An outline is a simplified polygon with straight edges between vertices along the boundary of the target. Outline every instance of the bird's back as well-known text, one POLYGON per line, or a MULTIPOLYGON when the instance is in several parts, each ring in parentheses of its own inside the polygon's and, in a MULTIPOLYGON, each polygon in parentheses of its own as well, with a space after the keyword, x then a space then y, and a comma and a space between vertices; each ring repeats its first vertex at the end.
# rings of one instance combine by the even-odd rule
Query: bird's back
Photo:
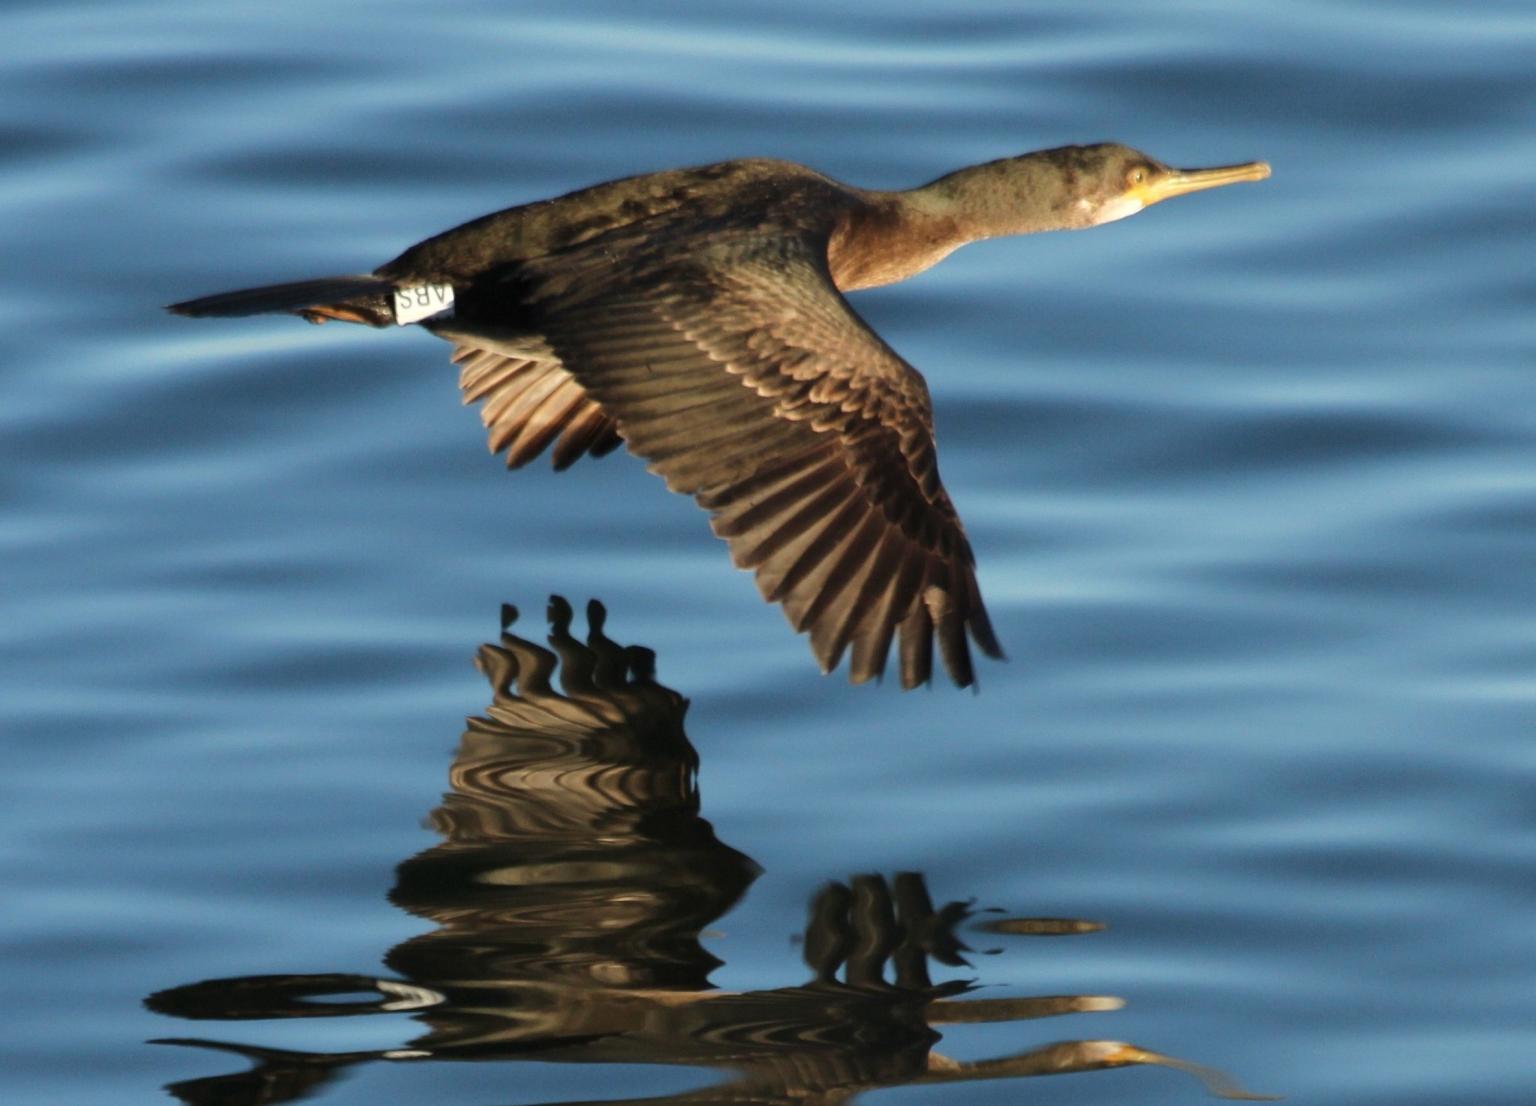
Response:
POLYGON ((853 190, 796 163, 772 159, 739 159, 702 166, 657 172, 606 182, 550 199, 508 208, 471 221, 420 242, 375 271, 377 275, 399 281, 464 283, 492 268, 557 253, 633 224, 676 213, 680 227, 695 228, 716 221, 760 221, 786 231, 818 227, 829 230, 855 195, 853 190))

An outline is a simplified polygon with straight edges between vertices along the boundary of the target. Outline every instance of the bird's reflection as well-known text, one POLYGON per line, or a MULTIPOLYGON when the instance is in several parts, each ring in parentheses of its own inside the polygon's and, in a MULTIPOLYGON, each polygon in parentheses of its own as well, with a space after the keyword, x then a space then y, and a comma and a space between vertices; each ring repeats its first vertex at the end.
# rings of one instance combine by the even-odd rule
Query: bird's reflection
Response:
MULTIPOLYGON (((157 992, 146 1003, 159 1013, 199 1020, 292 1019, 408 1012, 423 1031, 392 1049, 339 1053, 294 1052, 214 1040, 176 1038, 164 1041, 238 1053, 254 1065, 248 1070, 173 1084, 168 1089, 185 1103, 227 1106, 288 1102, 310 1095, 345 1069, 361 1063, 484 1060, 687 1065, 722 1069, 729 1078, 709 1088, 644 1101, 655 1103, 841 1103, 877 1087, 1063 1073, 1150 1063, 1187 1069, 1223 1097, 1251 1097, 1220 1074, 1121 1042, 1073 1039, 978 1063, 954 1061, 935 1051, 938 1024, 1008 1021, 1115 1008, 1120 1001, 1101 996, 975 999, 969 982, 933 982, 930 965, 964 966, 957 928, 971 913, 963 903, 934 907, 921 875, 859 876, 829 884, 812 898, 802 947, 811 978, 796 986, 747 993, 716 990, 707 977, 720 962, 699 944, 701 929, 731 908, 759 873, 754 861, 719 841, 700 813, 696 755, 682 728, 687 699, 656 682, 650 650, 619 645, 604 635, 604 608, 590 603, 585 644, 571 636, 572 610, 559 598, 551 601, 549 649, 506 631, 516 613, 505 608, 500 643, 481 647, 477 659, 495 694, 484 716, 470 720, 451 770, 451 789, 429 819, 443 842, 400 864, 392 902, 438 927, 397 946, 387 955, 388 979, 345 974, 262 976, 212 980, 157 992)), ((1099 927, 1065 919, 999 919, 985 927, 996 933, 1078 933, 1099 927)))

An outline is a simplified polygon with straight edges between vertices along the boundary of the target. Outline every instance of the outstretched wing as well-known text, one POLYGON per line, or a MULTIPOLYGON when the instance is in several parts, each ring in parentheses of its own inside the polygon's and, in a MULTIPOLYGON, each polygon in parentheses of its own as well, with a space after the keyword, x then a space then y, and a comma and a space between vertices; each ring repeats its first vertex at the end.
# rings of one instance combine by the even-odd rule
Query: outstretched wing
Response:
POLYGON ((597 458, 615 449, 622 441, 615 425, 555 357, 536 350, 521 356, 511 356, 462 342, 456 345, 452 360, 460 366, 460 388, 465 404, 478 402, 492 452, 506 451, 507 466, 512 469, 526 464, 553 442, 552 457, 555 470, 563 470, 586 452, 597 458))
MULTIPOLYGON (((857 683, 881 675, 893 636, 899 631, 902 685, 909 687, 929 680, 935 639, 950 675, 963 687, 974 679, 966 633, 988 655, 1001 656, 975 581, 972 554, 957 515, 938 478, 929 395, 920 376, 856 316, 830 280, 823 240, 717 224, 683 235, 604 241, 519 264, 500 277, 483 278, 474 295, 483 303, 518 301, 520 320, 538 333, 581 391, 616 423, 618 434, 675 490, 695 496, 740 567, 752 569, 764 598, 782 604, 793 627, 810 635, 813 652, 827 671, 852 647, 850 678, 857 683)), ((464 344, 473 328, 461 314, 452 337, 464 344)))

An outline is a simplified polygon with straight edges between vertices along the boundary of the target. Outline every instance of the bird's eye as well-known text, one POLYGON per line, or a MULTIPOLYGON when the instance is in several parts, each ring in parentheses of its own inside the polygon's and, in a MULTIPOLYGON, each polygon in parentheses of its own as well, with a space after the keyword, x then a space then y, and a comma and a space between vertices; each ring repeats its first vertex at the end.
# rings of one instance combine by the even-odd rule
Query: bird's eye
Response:
POLYGON ((1132 169, 1128 174, 1128 180, 1130 184, 1137 185, 1144 183, 1146 178, 1146 173, 1143 168, 1138 167, 1132 169))

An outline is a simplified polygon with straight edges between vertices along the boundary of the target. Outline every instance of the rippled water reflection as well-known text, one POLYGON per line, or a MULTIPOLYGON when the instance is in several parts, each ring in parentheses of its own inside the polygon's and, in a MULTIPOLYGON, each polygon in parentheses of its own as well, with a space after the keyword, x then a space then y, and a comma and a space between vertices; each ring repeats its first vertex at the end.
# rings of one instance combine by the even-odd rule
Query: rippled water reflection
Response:
MULTIPOLYGON (((1125 1040, 1231 1071, 1253 1089, 1337 1104, 1522 1106, 1530 1097, 1536 838, 1531 831, 1536 484, 1529 178, 1536 22, 1527 3, 1019 4, 466 4, 447 11, 377 0, 311 9, 147 2, 11 5, 0 75, 0 246, 4 246, 0 670, 5 690, 0 1004, 0 1092, 14 1101, 166 1101, 162 1088, 236 1071, 236 1058, 143 1042, 181 1033, 308 1056, 397 1050, 433 1030, 407 1012, 192 1025, 146 1009, 143 997, 202 981, 287 974, 379 979, 381 955, 442 927, 385 901, 401 860, 444 845, 422 828, 464 713, 485 696, 466 659, 500 602, 600 594, 625 632, 656 649, 664 682, 687 691, 707 811, 719 839, 763 868, 739 905, 700 933, 720 992, 759 995, 806 978, 791 945, 815 888, 862 873, 923 872, 935 903, 973 895, 1014 915, 1104 919, 1108 932, 1049 943, 959 931, 1001 954, 932 977, 979 979, 972 1001, 1117 994, 1127 1005, 1048 1024, 947 1024, 939 1051, 963 1063, 1024 1053, 1057 1037, 1125 1040), (481 213, 624 174, 745 155, 787 156, 859 185, 897 188, 1024 148, 1116 138, 1180 164, 1269 159, 1275 177, 1093 230, 975 244, 914 281, 858 296, 857 310, 930 380, 946 484, 966 522, 1007 663, 984 666, 980 694, 853 687, 816 676, 799 641, 727 561, 696 508, 620 454, 564 472, 500 470, 455 392, 441 342, 269 319, 206 326, 164 316, 159 305, 225 286, 368 267, 425 235, 481 213)), ((562 1101, 691 1093, 728 1074, 650 1064, 439 1063, 358 1063, 316 1101, 562 1101)), ((884 1087, 871 1102, 1189 1101, 1204 1093, 1185 1075, 1144 1066, 1054 1080, 884 1087)))
MULTIPOLYGON (((724 1085, 643 1101, 780 1103, 841 1102, 862 1091, 902 1085, 942 1086, 1156 1063, 1192 1072, 1221 1098, 1255 1098, 1223 1074, 1116 1040, 1069 1040, 985 1060, 956 1061, 935 1050, 941 1025, 1003 1023, 1120 1008, 1120 998, 1091 995, 971 999, 969 981, 934 982, 931 967, 969 968, 958 928, 976 913, 962 901, 935 907, 922 874, 860 875, 826 884, 811 899, 801 949, 810 980, 768 990, 733 992, 714 989, 708 975, 722 963, 699 944, 701 930, 731 909, 761 871, 754 861, 720 841, 700 813, 697 753, 683 730, 687 699, 653 680, 655 657, 645 646, 621 646, 604 633, 605 609, 589 604, 587 642, 572 637, 570 605, 552 600, 550 650, 508 632, 476 658, 496 694, 485 715, 471 719, 450 772, 452 790, 427 821, 445 840, 399 865, 391 902, 438 927, 399 944, 384 958, 396 977, 327 974, 245 976, 186 984, 151 995, 146 1004, 157 1013, 196 1020, 243 1021, 407 1013, 427 1030, 390 1048, 330 1053, 267 1049, 223 1040, 172 1038, 158 1041, 237 1054, 251 1063, 249 1070, 185 1081, 167 1088, 184 1103, 288 1102, 310 1094, 356 1065, 375 1062, 494 1060, 719 1067, 732 1073, 724 1085)), ((1061 936, 1100 931, 1100 923, 1061 918, 992 918, 981 927, 990 934, 1061 936)))

